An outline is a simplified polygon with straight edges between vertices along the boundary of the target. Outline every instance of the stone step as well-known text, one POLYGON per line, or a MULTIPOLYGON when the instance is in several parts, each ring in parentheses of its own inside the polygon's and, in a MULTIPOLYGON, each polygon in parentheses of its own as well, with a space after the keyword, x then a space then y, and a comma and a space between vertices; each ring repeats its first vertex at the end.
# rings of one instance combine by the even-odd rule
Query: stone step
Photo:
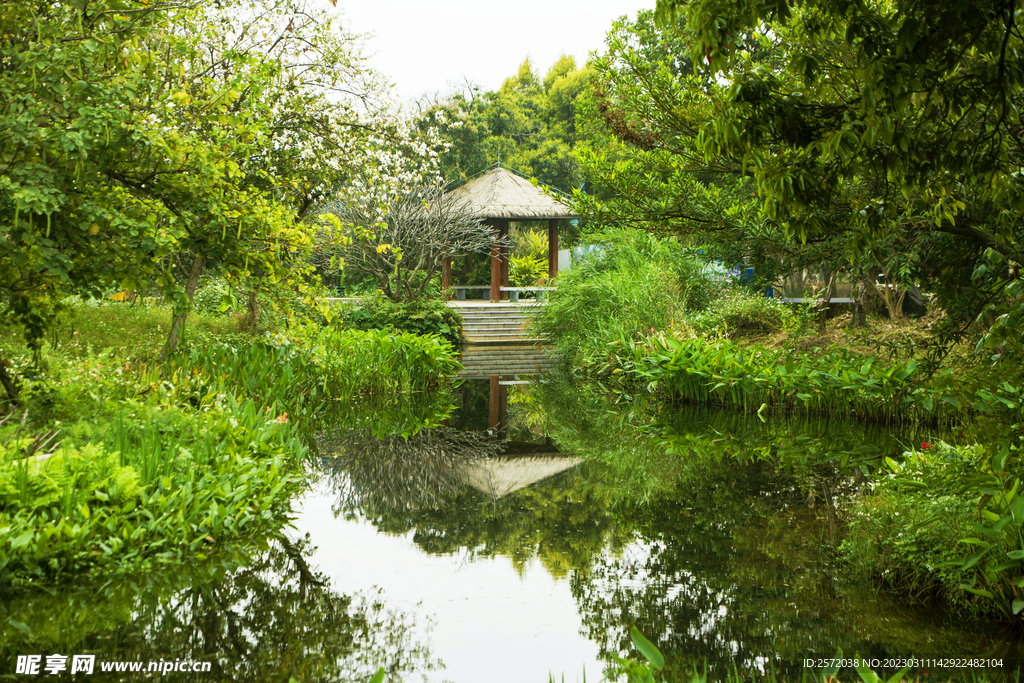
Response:
MULTIPOLYGON (((525 368, 550 367, 555 364, 551 361, 546 360, 536 361, 527 359, 517 360, 496 360, 489 362, 476 362, 472 363, 468 362, 463 363, 465 370, 489 370, 496 367, 505 368, 525 368)), ((492 374, 505 374, 500 372, 492 374)))
POLYGON ((503 338, 513 339, 517 341, 526 340, 530 340, 536 343, 536 339, 530 335, 521 332, 515 331, 502 332, 498 331, 489 331, 485 333, 468 333, 464 332, 464 336, 471 340, 480 339, 486 339, 495 340, 503 338))
MULTIPOLYGON (((464 355, 461 360, 463 365, 496 362, 554 362, 548 355, 533 353, 526 350, 520 353, 505 352, 491 355, 479 353, 475 353, 470 355, 464 355)), ((515 349, 523 349, 524 347, 516 345, 515 349)))
POLYGON ((529 337, 501 336, 503 337, 473 337, 469 338, 470 344, 482 346, 497 345, 534 345, 537 340, 529 337))
POLYGON ((472 325, 476 323, 512 323, 523 324, 529 322, 529 318, 518 315, 475 315, 475 316, 462 318, 462 325, 472 325))
POLYGON ((490 330, 495 332, 500 331, 521 331, 525 333, 527 330, 527 326, 523 324, 518 325, 514 324, 507 324, 498 323, 494 324, 486 324, 464 325, 463 330, 472 332, 473 331, 477 332, 490 330))

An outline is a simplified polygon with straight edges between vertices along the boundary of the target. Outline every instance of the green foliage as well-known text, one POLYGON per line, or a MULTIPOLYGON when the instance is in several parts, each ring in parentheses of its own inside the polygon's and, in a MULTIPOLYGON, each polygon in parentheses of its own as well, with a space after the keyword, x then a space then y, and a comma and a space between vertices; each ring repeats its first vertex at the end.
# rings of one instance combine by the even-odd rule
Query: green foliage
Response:
MULTIPOLYGON (((169 266, 168 257, 175 252, 190 262, 192 254, 244 280, 256 273, 283 282, 292 267, 282 255, 286 248, 297 253, 310 243, 290 210, 252 179, 258 169, 242 167, 269 150, 286 148, 273 143, 268 99, 283 92, 282 66, 260 50, 235 49, 230 70, 218 73, 218 65, 204 64, 207 44, 221 27, 210 12, 158 1, 125 13, 118 2, 57 4, 41 9, 29 2, 6 3, 0 18, 3 34, 20 36, 3 44, 3 62, 18 66, 4 71, 0 84, 4 129, 12 133, 3 142, 4 170, 0 185, 0 287, 5 294, 3 321, 24 328, 29 345, 37 349, 70 291, 95 298, 112 285, 135 290, 148 281, 179 306, 185 306, 185 292, 169 266)), ((275 101, 279 111, 295 103, 275 101)))
POLYGON ((509 281, 511 286, 518 287, 540 286, 547 282, 548 268, 547 258, 541 260, 529 255, 523 256, 511 256, 509 260, 509 281))
POLYGON ((1024 547, 1021 530, 1024 525, 1024 501, 1019 494, 1021 467, 1017 444, 1000 445, 988 450, 982 446, 962 446, 939 441, 905 452, 902 463, 887 459, 888 473, 876 479, 871 495, 856 502, 851 512, 850 533, 841 548, 855 567, 880 577, 913 595, 937 594, 958 607, 1019 623, 1024 606, 1024 547))
POLYGON ((976 595, 992 600, 992 604, 1008 619, 1020 623, 1024 609, 1024 496, 1020 490, 1023 471, 1020 459, 1020 443, 1009 442, 997 446, 988 460, 979 464, 976 471, 962 481, 960 493, 972 501, 976 500, 976 519, 971 527, 971 536, 961 539, 961 554, 967 545, 967 554, 948 563, 964 573, 964 582, 960 587, 976 595))
POLYGON ((579 136, 576 119, 581 101, 589 97, 589 82, 593 72, 588 68, 578 69, 572 57, 563 56, 551 68, 542 81, 528 58, 523 62, 516 76, 507 79, 499 90, 481 94, 475 87, 466 92, 456 93, 426 109, 419 120, 420 127, 436 126, 447 147, 439 154, 441 170, 446 180, 453 183, 461 182, 499 162, 537 179, 548 186, 564 191, 582 185, 583 179, 572 153, 579 136))
POLYGON ((511 232, 511 253, 517 256, 526 256, 538 260, 546 260, 548 255, 548 236, 545 230, 531 229, 527 224, 514 226, 511 232))
POLYGON ((656 683, 655 672, 664 669, 665 660, 659 649, 644 637, 634 625, 630 630, 630 637, 635 647, 641 654, 645 661, 641 662, 634 660, 630 660, 614 655, 614 660, 617 666, 616 675, 626 674, 628 683, 656 683))
POLYGON ((718 335, 731 338, 777 332, 789 328, 796 329, 797 324, 791 311, 776 300, 733 289, 717 300, 708 309, 686 316, 686 322, 698 335, 718 335))
POLYGON ((1019 339, 1020 288, 1006 289, 1021 273, 1004 265, 971 282, 970 275, 990 251, 1021 263, 1021 194, 1014 159, 1022 73, 1020 19, 1003 0, 972 5, 970 10, 930 4, 896 9, 886 2, 867 2, 854 10, 835 2, 763 4, 740 9, 732 2, 659 1, 658 22, 650 12, 617 22, 608 36, 606 53, 593 62, 599 78, 592 118, 601 127, 592 146, 578 150, 591 188, 577 196, 577 209, 590 218, 707 242, 711 254, 728 263, 744 261, 769 277, 820 264, 872 283, 881 271, 890 282, 926 282, 950 314, 939 330, 944 344, 961 341, 966 326, 987 306, 998 320, 995 332, 986 338, 988 348, 1001 347, 1006 335, 1019 339))
POLYGON ((169 410, 179 415, 184 429, 165 435, 153 430, 160 406, 152 402, 131 404, 132 414, 121 414, 119 429, 106 433, 106 440, 77 447, 68 442, 41 463, 38 455, 25 459, 17 444, 18 427, 6 429, 0 475, 4 490, 0 506, 0 585, 8 587, 40 580, 64 580, 83 572, 129 573, 143 571, 159 563, 184 563, 205 559, 210 552, 275 534, 287 518, 288 502, 301 482, 294 465, 305 451, 292 426, 271 418, 253 403, 222 396, 206 401, 204 410, 182 414, 182 408, 169 410))
POLYGON ((230 286, 223 279, 217 278, 206 281, 196 292, 192 302, 192 311, 211 316, 220 316, 231 312, 235 306, 235 300, 230 286))
MULTIPOLYGON (((264 340, 241 336, 193 341, 164 362, 155 363, 109 353, 66 358, 54 353, 43 359, 47 369, 38 380, 39 388, 25 394, 32 421, 24 424, 9 416, 0 433, 0 587, 40 580, 63 580, 83 572, 130 573, 161 563, 201 561, 216 550, 233 556, 277 533, 286 522, 289 502, 302 480, 301 467, 307 451, 302 439, 340 416, 344 406, 372 401, 385 408, 414 392, 436 392, 459 367, 448 344, 438 339, 384 330, 365 331, 310 327, 299 331, 299 341, 271 336, 264 340), (37 438, 32 422, 60 425, 37 438), (59 430, 61 447, 52 450, 59 430)), ((432 404, 417 420, 432 426, 445 417, 446 407, 432 404)))
POLYGON ((626 343, 615 341, 583 358, 580 364, 583 372, 605 379, 618 392, 657 390, 669 398, 700 404, 723 406, 758 412, 795 410, 799 412, 828 415, 839 411, 862 419, 892 421, 925 421, 953 417, 962 402, 938 389, 922 384, 916 361, 884 367, 873 359, 855 356, 844 350, 831 349, 819 355, 799 357, 788 351, 773 351, 755 347, 743 350, 727 340, 679 339, 657 335, 636 342, 626 343))
POLYGON ((433 391, 446 384, 461 368, 450 344, 439 338, 389 330, 340 330, 329 327, 318 340, 314 356, 322 371, 337 388, 334 397, 357 396, 391 401, 404 393, 433 391))
POLYGON ((848 532, 839 549, 855 572, 880 580, 902 594, 921 599, 940 598, 956 609, 976 614, 986 611, 986 604, 980 604, 959 587, 965 578, 961 571, 951 566, 949 562, 960 557, 959 541, 970 532, 977 503, 960 491, 963 480, 976 474, 982 461, 980 448, 951 446, 938 441, 927 449, 916 449, 905 452, 901 461, 886 459, 887 467, 873 478, 868 494, 854 501, 848 513, 848 532))
POLYGON ((545 336, 556 345, 563 360, 569 363, 581 352, 601 347, 609 341, 638 339, 657 329, 664 329, 683 316, 686 310, 701 310, 713 299, 716 286, 698 262, 674 240, 656 238, 635 230, 621 229, 602 232, 588 238, 596 247, 583 261, 559 276, 558 288, 544 308, 538 312, 533 324, 539 335, 545 336))
POLYGON ((436 335, 447 341, 454 348, 460 348, 462 343, 461 337, 462 321, 460 314, 445 304, 442 299, 429 296, 414 300, 397 303, 383 297, 378 296, 363 299, 353 307, 346 307, 340 313, 339 320, 336 324, 359 330, 369 330, 390 329, 420 335, 436 335))

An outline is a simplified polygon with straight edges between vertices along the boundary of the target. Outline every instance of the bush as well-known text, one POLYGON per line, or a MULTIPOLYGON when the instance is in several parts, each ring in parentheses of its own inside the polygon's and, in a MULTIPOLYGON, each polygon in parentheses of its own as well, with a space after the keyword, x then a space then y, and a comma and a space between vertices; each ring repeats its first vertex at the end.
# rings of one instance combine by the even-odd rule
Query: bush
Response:
POLYGON ((192 311, 212 316, 226 315, 232 311, 235 303, 231 291, 226 282, 219 278, 206 280, 193 296, 192 311))
POLYGON ((216 551, 224 563, 279 533, 288 520, 289 502, 301 484, 307 451, 302 439, 332 423, 340 408, 373 400, 385 410, 414 394, 432 396, 419 416, 400 425, 404 435, 445 419, 451 402, 431 400, 444 392, 436 392, 460 367, 448 343, 441 339, 387 330, 341 330, 308 325, 294 331, 298 338, 234 336, 219 339, 192 339, 166 362, 129 358, 114 351, 74 358, 51 350, 38 380, 24 396, 31 417, 26 421, 0 415, 0 594, 10 586, 66 578, 91 571, 140 574, 160 563, 190 563, 216 551))
POLYGON ((676 240, 655 238, 644 232, 628 229, 615 229, 593 235, 589 241, 594 246, 587 258, 559 276, 558 288, 534 321, 535 329, 558 347, 561 356, 569 363, 582 351, 603 347, 608 341, 637 339, 655 330, 664 329, 683 316, 685 310, 699 310, 712 300, 716 285, 705 272, 702 264, 691 256, 676 240))
POLYGON ((754 334, 768 334, 796 326, 793 313, 784 305, 773 299, 748 293, 741 290, 731 290, 724 296, 714 301, 714 305, 686 317, 686 321, 693 331, 702 335, 715 335, 732 338, 754 334))
POLYGON ((887 459, 887 471, 880 474, 871 485, 870 494, 856 500, 849 511, 848 534, 839 548, 852 569, 868 577, 876 578, 908 595, 938 598, 963 611, 995 614, 996 604, 979 600, 961 587, 967 577, 955 561, 967 552, 961 539, 976 535, 973 524, 977 517, 977 501, 961 492, 963 482, 977 473, 983 459, 981 447, 956 447, 938 443, 925 449, 905 452, 903 463, 887 459))
POLYGON ((204 559, 210 551, 233 548, 239 541, 254 542, 276 533, 287 520, 290 498, 297 492, 302 475, 298 462, 305 450, 292 426, 253 404, 223 395, 206 399, 201 410, 172 406, 153 398, 145 403, 125 402, 116 422, 98 428, 68 431, 93 434, 95 441, 76 443, 69 438, 51 454, 35 452, 21 425, 7 424, 0 432, 0 588, 69 577, 85 571, 140 574, 158 563, 179 563, 204 559), (179 429, 163 432, 155 423, 166 420, 173 413, 179 429))
POLYGON ((538 261, 546 260, 548 255, 548 237, 545 230, 519 226, 514 226, 511 231, 511 252, 519 257, 528 257, 538 261))
POLYGON ((542 286, 547 281, 548 269, 547 259, 540 260, 532 256, 510 256, 509 280, 511 286, 516 287, 542 286))
POLYGON ((349 329, 366 330, 392 329, 413 334, 424 335, 435 334, 446 340, 455 348, 461 347, 462 318, 457 312, 449 307, 439 298, 423 298, 411 301, 396 303, 379 295, 375 297, 364 300, 354 307, 346 309, 341 313, 341 324, 349 329))

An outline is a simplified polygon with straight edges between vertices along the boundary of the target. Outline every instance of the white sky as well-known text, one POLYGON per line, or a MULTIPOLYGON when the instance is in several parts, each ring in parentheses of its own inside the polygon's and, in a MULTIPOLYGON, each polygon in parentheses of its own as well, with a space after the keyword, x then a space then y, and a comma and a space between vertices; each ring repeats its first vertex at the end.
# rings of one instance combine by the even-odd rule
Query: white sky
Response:
POLYGON ((395 83, 400 100, 417 99, 425 93, 448 92, 450 83, 461 83, 465 77, 487 91, 499 88, 504 79, 515 75, 521 62, 529 56, 542 77, 562 53, 574 56, 581 67, 592 50, 603 50, 604 37, 614 20, 623 15, 634 16, 639 9, 654 7, 656 0, 525 0, 497 2, 490 0, 338 0, 337 7, 344 12, 344 28, 359 33, 372 33, 365 52, 371 56, 371 64, 395 83))

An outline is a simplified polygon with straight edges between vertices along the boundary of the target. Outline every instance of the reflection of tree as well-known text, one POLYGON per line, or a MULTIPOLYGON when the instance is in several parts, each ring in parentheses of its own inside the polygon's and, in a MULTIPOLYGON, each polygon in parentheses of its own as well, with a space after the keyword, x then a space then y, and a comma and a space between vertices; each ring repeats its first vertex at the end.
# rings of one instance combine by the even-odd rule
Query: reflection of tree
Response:
POLYGON ((510 439, 523 442, 530 441, 543 441, 547 436, 547 420, 543 405, 533 391, 531 385, 515 385, 509 387, 507 428, 510 439))
MULTIPOLYGON (((151 661, 180 659, 212 662, 212 671, 201 676, 212 681, 365 681, 382 665, 396 681, 404 673, 433 668, 426 645, 414 641, 415 622, 409 616, 387 609, 378 596, 352 597, 334 592, 325 577, 310 570, 304 560, 312 552, 306 541, 270 548, 247 567, 218 577, 157 580, 140 594, 107 586, 99 590, 73 591, 60 595, 34 595, 7 607, 9 618, 33 626, 41 619, 61 615, 69 620, 65 625, 48 623, 46 629, 32 636, 8 629, 0 654, 10 661, 24 652, 96 654, 98 660, 151 661)), ((150 680, 153 674, 103 674, 97 671, 89 680, 150 680)))
POLYGON ((520 572, 531 559, 538 558, 552 576, 562 577, 575 568, 586 567, 603 549, 620 547, 628 536, 628 531, 615 525, 610 510, 613 500, 591 486, 582 472, 570 471, 498 499, 471 489, 454 499, 446 508, 397 511, 371 517, 371 521, 381 529, 400 534, 414 529, 413 541, 426 552, 436 554, 456 553, 464 549, 478 557, 502 556, 510 558, 520 572))
POLYGON ((332 474, 332 481, 339 498, 335 510, 363 510, 370 514, 374 512, 438 506, 459 492, 462 486, 459 470, 474 462, 495 455, 500 449, 501 443, 489 441, 485 433, 459 431, 445 426, 421 431, 407 438, 399 435, 377 437, 368 431, 345 430, 321 438, 321 452, 331 455, 323 459, 325 469, 332 474))
MULTIPOLYGON (((378 437, 393 435, 411 436, 422 430, 436 427, 449 418, 455 407, 451 387, 443 387, 436 391, 405 393, 369 404, 358 401, 336 401, 326 415, 330 425, 344 425, 344 430, 367 431, 378 437)), ((329 429, 326 434, 319 434, 315 442, 319 452, 324 453, 324 448, 329 446, 332 433, 329 429)))
MULTIPOLYGON (((781 681, 800 678, 804 656, 834 654, 837 648, 870 656, 920 654, 963 649, 964 633, 951 626, 941 626, 935 615, 909 609, 867 587, 845 582, 822 539, 827 524, 801 504, 807 494, 793 485, 795 480, 766 461, 753 461, 741 466, 734 460, 708 460, 702 466, 703 474, 649 504, 618 508, 615 513, 635 530, 637 541, 616 557, 598 557, 586 572, 574 573, 571 584, 588 637, 599 645, 603 657, 630 651, 629 627, 635 625, 662 650, 671 670, 666 680, 682 679, 692 666, 708 666, 715 678, 723 678, 735 667, 742 672, 773 668, 781 681)), ((965 651, 983 652, 988 644, 971 644, 965 651)))
MULTIPOLYGON (((628 629, 634 624, 663 650, 671 671, 665 680, 683 679, 693 664, 701 668, 705 660, 716 679, 730 671, 774 668, 781 679, 800 677, 802 657, 842 650, 874 655, 963 650, 964 632, 873 592, 870 587, 843 582, 842 571, 830 561, 830 511, 805 506, 809 490, 820 491, 826 499, 837 484, 851 485, 852 477, 835 463, 871 463, 902 449, 898 435, 838 421, 762 420, 748 415, 635 402, 617 402, 598 388, 550 382, 537 386, 556 442, 590 460, 594 483, 619 501, 612 511, 616 528, 633 530, 635 541, 616 555, 605 553, 572 574, 571 585, 588 637, 599 645, 604 658, 633 651, 628 629)), ((966 650, 993 653, 986 642, 966 650)))

